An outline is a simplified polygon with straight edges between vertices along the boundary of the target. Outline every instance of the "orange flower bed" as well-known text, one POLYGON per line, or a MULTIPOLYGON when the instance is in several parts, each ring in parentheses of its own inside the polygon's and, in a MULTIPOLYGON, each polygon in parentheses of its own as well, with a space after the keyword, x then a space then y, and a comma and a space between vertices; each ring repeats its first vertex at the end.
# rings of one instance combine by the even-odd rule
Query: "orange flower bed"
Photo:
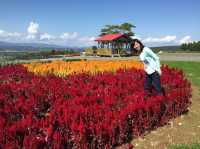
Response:
POLYGON ((53 61, 50 63, 42 63, 36 62, 29 64, 24 64, 24 66, 29 70, 27 71, 33 72, 36 74, 43 75, 54 74, 57 76, 66 76, 72 74, 86 73, 95 74, 101 72, 106 72, 104 71, 111 72, 115 72, 120 69, 128 69, 130 68, 143 69, 143 65, 141 62, 132 60, 122 60, 104 61, 91 60, 87 61, 67 61, 69 62, 63 61, 53 61))

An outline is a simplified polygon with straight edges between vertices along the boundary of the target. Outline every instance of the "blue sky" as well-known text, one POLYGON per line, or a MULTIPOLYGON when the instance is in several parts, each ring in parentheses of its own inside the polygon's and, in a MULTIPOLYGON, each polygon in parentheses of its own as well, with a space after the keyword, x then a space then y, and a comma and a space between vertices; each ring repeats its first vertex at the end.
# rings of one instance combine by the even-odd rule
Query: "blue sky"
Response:
POLYGON ((19 42, 40 42, 74 46, 87 46, 95 44, 93 41, 98 35, 102 27, 107 24, 120 24, 126 22, 136 25, 134 31, 137 37, 141 39, 145 44, 154 46, 161 45, 173 45, 187 42, 200 40, 200 0, 136 0, 124 0, 122 1, 112 0, 39 0, 0 0, 0 41, 19 42))

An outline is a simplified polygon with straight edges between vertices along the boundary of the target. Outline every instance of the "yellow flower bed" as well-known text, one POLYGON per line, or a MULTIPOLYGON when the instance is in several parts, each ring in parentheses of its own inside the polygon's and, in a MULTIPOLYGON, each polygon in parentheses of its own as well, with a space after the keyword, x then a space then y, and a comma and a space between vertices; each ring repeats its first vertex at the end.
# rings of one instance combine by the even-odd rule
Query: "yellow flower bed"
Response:
POLYGON ((95 74, 99 72, 109 71, 114 72, 119 69, 121 68, 126 69, 132 68, 133 67, 139 69, 143 69, 143 65, 141 62, 132 60, 122 60, 104 61, 91 60, 87 61, 63 61, 53 61, 50 63, 42 63, 36 62, 29 64, 24 64, 25 67, 27 67, 28 71, 33 72, 40 75, 54 74, 58 76, 66 76, 72 74, 82 73, 84 72, 92 74, 95 74))

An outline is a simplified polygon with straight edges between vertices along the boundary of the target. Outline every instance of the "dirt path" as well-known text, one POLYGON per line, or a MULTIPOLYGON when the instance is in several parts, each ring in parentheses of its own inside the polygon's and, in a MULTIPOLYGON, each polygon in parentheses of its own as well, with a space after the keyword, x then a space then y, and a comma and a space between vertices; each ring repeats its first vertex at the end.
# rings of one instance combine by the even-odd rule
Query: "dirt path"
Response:
POLYGON ((177 61, 200 61, 200 53, 162 53, 164 54, 159 54, 160 59, 162 60, 171 61, 171 60, 174 61, 174 60, 177 61))
MULTIPOLYGON (((200 63, 200 53, 161 53, 163 54, 158 54, 158 57, 159 55, 161 61, 199 61, 200 63)), ((132 60, 130 59, 138 60, 139 57, 138 56, 124 57, 112 57, 114 58, 108 57, 91 57, 87 56, 86 59, 91 60, 112 60, 110 59, 115 60, 132 60)))
POLYGON ((183 144, 200 143, 200 92, 199 92, 198 88, 193 86, 193 91, 192 104, 189 108, 189 112, 188 113, 170 121, 168 125, 159 128, 146 135, 142 138, 134 139, 131 143, 135 146, 134 149, 166 149, 170 146, 168 145, 179 144, 183 144))

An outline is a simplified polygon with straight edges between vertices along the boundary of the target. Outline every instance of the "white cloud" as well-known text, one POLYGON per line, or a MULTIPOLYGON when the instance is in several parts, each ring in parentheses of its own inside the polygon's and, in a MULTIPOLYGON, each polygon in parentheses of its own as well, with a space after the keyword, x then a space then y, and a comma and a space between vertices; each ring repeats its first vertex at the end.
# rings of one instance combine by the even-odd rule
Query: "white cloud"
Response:
POLYGON ((89 37, 85 36, 87 37, 83 37, 78 40, 83 41, 90 41, 91 42, 95 40, 96 38, 92 36, 93 37, 89 37))
POLYGON ((157 46, 170 45, 174 45, 186 43, 187 43, 195 41, 191 39, 193 38, 189 35, 183 37, 178 39, 177 38, 175 35, 169 35, 162 37, 158 38, 152 37, 148 37, 142 40, 144 43, 152 46, 157 46))
MULTIPOLYGON (((17 42, 40 42, 51 43, 60 45, 77 46, 89 46, 96 45, 96 41, 93 41, 97 38, 93 36, 80 36, 78 32, 74 31, 75 32, 63 32, 62 34, 56 35, 52 35, 47 32, 40 32, 39 24, 36 22, 31 21, 28 25, 27 29, 24 33, 12 32, 8 32, 0 29, 0 41, 17 42)), ((188 35, 178 39, 176 35, 165 35, 167 36, 157 37, 152 37, 140 38, 140 36, 135 36, 132 38, 137 38, 143 42, 148 45, 155 46, 160 45, 158 46, 167 45, 173 45, 185 43, 192 42, 192 38, 188 35)))
POLYGON ((0 41, 6 41, 10 42, 8 41, 13 42, 19 41, 20 38, 21 40, 22 34, 21 33, 13 32, 14 33, 10 32, 7 32, 3 30, 0 30, 0 41))
POLYGON ((172 42, 176 40, 176 36, 172 35, 167 35, 169 36, 159 37, 161 38, 156 38, 150 37, 146 38, 143 40, 142 41, 146 43, 157 43, 168 42, 172 42))
POLYGON ((0 36, 2 36, 5 32, 6 31, 0 30, 0 36))
POLYGON ((166 36, 163 38, 161 38, 161 41, 166 42, 168 42, 175 41, 176 37, 177 36, 166 36))
POLYGON ((27 40, 31 40, 36 39, 36 35, 32 34, 28 34, 26 37, 27 40))
POLYGON ((186 36, 180 39, 178 42, 180 44, 192 42, 191 37, 192 36, 187 35, 189 36, 186 36))
POLYGON ((39 24, 35 22, 30 22, 28 27, 27 30, 27 34, 26 39, 29 40, 34 40, 39 38, 40 37, 39 28, 39 24))
POLYGON ((34 22, 30 22, 30 23, 27 29, 28 34, 37 34, 39 29, 39 24, 34 22))
POLYGON ((91 37, 85 36, 86 37, 82 37, 78 40, 81 42, 83 46, 90 46, 95 45, 95 41, 96 37, 92 36, 91 37))
POLYGON ((60 36, 61 39, 66 40, 72 40, 78 37, 78 33, 76 32, 68 33, 70 32, 66 32, 61 35, 60 36))
POLYGON ((0 37, 7 37, 5 38, 10 37, 12 38, 13 37, 20 37, 22 35, 19 33, 15 32, 11 33, 1 30, 0 31, 0 37))
POLYGON ((44 33, 40 35, 40 40, 52 40, 56 38, 54 36, 47 33, 44 33))
POLYGON ((8 33, 6 34, 10 37, 21 37, 21 34, 16 32, 12 32, 14 33, 8 33))
POLYGON ((141 40, 141 38, 137 36, 131 36, 132 39, 136 39, 141 40))
POLYGON ((7 37, 7 33, 3 30, 0 30, 0 37, 3 38, 7 37))

